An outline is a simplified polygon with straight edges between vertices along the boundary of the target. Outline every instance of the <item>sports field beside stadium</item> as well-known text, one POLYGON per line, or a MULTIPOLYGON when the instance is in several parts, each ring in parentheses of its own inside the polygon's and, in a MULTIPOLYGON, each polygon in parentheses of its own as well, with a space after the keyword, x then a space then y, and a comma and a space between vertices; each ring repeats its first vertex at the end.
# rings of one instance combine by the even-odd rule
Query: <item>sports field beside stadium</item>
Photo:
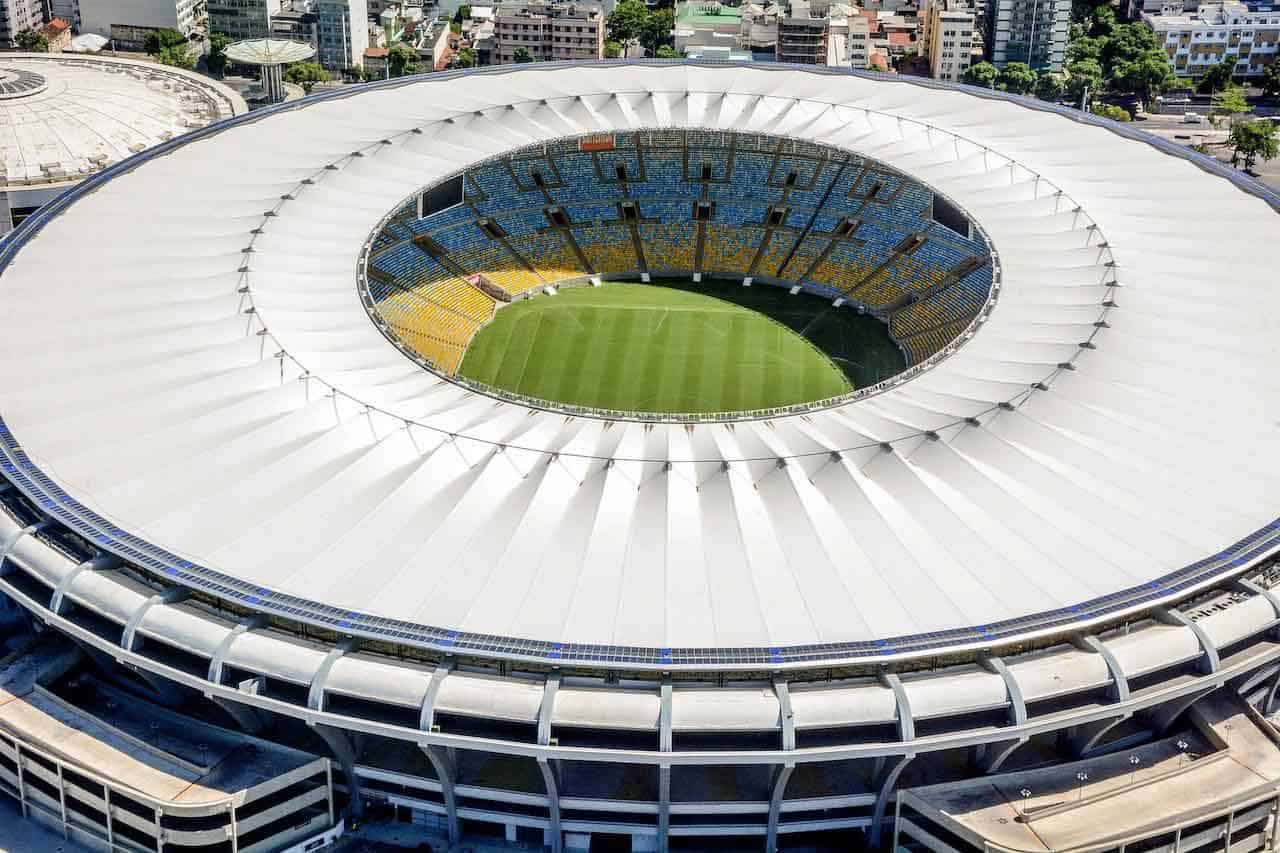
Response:
POLYGON ((738 282, 665 283, 650 285, 619 283, 566 289, 553 296, 541 295, 506 306, 472 339, 458 374, 485 385, 550 401, 601 408, 655 413, 740 411, 804 403, 835 396, 899 372, 904 362, 882 322, 847 309, 834 311, 824 299, 765 285, 745 288, 738 282))

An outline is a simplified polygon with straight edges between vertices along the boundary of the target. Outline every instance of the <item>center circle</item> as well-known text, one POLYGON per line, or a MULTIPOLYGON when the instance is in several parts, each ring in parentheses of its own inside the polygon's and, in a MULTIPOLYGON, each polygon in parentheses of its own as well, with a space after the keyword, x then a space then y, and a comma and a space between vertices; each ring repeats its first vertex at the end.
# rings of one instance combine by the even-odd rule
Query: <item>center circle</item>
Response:
POLYGON ((831 405, 875 389, 946 356, 993 299, 996 266, 990 242, 968 214, 935 190, 879 161, 835 147, 768 135, 677 129, 574 136, 517 150, 472 166, 413 194, 379 223, 366 245, 360 294, 373 320, 390 340, 421 365, 475 390, 547 408, 615 416, 703 419, 777 413, 782 410, 831 405))

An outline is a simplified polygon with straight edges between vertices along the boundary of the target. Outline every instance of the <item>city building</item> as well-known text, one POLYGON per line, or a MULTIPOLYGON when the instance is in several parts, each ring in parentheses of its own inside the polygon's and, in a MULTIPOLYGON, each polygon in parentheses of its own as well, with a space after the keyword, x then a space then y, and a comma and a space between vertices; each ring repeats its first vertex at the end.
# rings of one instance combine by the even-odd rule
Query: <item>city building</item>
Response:
POLYGON ((64 52, 0 57, 0 121, 9 128, 19 129, 0 138, 4 174, 0 178, 0 236, 7 233, 40 207, 84 179, 128 157, 187 132, 247 111, 246 101, 229 88, 205 76, 159 64, 64 52))
POLYGON ((1023 62, 1037 70, 1062 71, 1069 36, 1071 5, 1070 0, 987 0, 985 33, 987 52, 995 66, 1002 67, 1010 62, 1023 62))
POLYGON ((777 61, 786 63, 826 65, 828 58, 828 35, 829 31, 828 6, 825 2, 813 3, 808 0, 791 0, 785 15, 779 17, 776 56, 777 61))
POLYGON ((229 37, 236 41, 265 39, 272 34, 272 19, 280 12, 281 0, 206 0, 209 30, 229 37))
POLYGON ((871 58, 874 52, 871 30, 871 20, 855 7, 846 18, 845 26, 847 30, 847 62, 850 67, 857 69, 867 69, 871 67, 871 58))
MULTIPOLYGON (((230 850, 243 828, 229 798, 177 787, 229 752, 227 794, 291 781, 245 809, 283 807, 272 828, 306 827, 297 849, 321 848, 344 815, 392 817, 433 849, 463 849, 484 836, 561 850, 864 849, 1252 852, 1273 849, 1279 773, 1280 585, 1274 328, 1280 300, 1267 247, 1280 226, 1280 194, 1213 160, 1078 112, 919 78, 844 74, 772 64, 587 64, 424 75, 387 87, 351 87, 171 140, 36 214, 0 245, 6 327, 0 377, 0 589, 54 647, 14 645, 42 688, 22 688, 22 668, 3 675, 0 789, 59 825, 83 824, 147 850, 230 850), (792 408, 686 416, 607 412, 497 394, 410 359, 381 310, 425 329, 420 346, 439 345, 498 300, 587 284, 608 263, 623 282, 699 264, 709 250, 745 285, 879 310, 893 339, 922 358, 884 382, 792 408), (139 780, 158 749, 184 762, 139 780)), ((673 352, 663 371, 703 370, 673 352)))
POLYGON ((365 0, 314 0, 318 48, 318 60, 322 66, 335 72, 362 66, 364 58, 364 52, 369 46, 369 22, 365 0))
POLYGON ((444 70, 454 53, 451 47, 452 32, 448 21, 440 20, 427 21, 422 19, 413 25, 412 38, 414 46, 424 70, 444 70))
POLYGON ((363 67, 368 74, 375 79, 389 77, 389 47, 368 47, 363 54, 363 67))
POLYGON ((51 18, 61 19, 69 24, 74 39, 75 35, 81 33, 80 0, 50 0, 47 4, 48 13, 51 18))
POLYGON ((11 48, 17 47, 15 39, 18 33, 31 29, 40 29, 46 21, 43 0, 0 0, 0 45, 11 48))
POLYGON ((61 53, 71 47, 73 37, 71 24, 65 20, 56 17, 40 30, 48 44, 48 53, 61 53))
POLYGON ((1143 19, 1153 30, 1169 57, 1170 66, 1178 77, 1198 77, 1228 57, 1236 57, 1233 74, 1240 77, 1253 77, 1262 75, 1268 66, 1278 60, 1277 49, 1280 42, 1280 8, 1270 4, 1230 2, 1201 4, 1194 13, 1186 14, 1176 5, 1166 5, 1159 14, 1144 14, 1143 19))
POLYGON ((685 54, 686 58, 693 60, 703 59, 711 61, 723 61, 746 62, 753 61, 754 57, 751 52, 740 50, 728 46, 711 45, 702 47, 690 47, 685 54))
POLYGON ((497 63, 495 59, 497 45, 496 26, 491 16, 489 19, 474 22, 469 35, 471 48, 476 52, 477 65, 483 66, 497 63))
POLYGON ((691 49, 717 46, 734 49, 742 46, 743 15, 739 8, 713 3, 683 2, 676 5, 673 31, 674 49, 687 56, 691 49))
POLYGON ((706 53, 705 48, 723 48, 729 51, 754 54, 766 51, 772 53, 776 50, 780 8, 772 3, 763 4, 745 3, 740 6, 726 6, 719 3, 684 2, 677 5, 673 32, 675 49, 686 56, 703 55, 722 55, 719 51, 706 53))
POLYGON ((525 49, 534 61, 602 59, 607 20, 603 8, 596 3, 530 2, 495 7, 496 54, 493 59, 494 64, 513 64, 518 51, 525 49))
POLYGON ((318 49, 318 19, 309 2, 305 0, 295 0, 290 7, 281 9, 271 16, 271 38, 281 40, 306 43, 318 49))
POLYGON ((930 74, 933 78, 955 82, 960 81, 971 62, 974 43, 977 36, 974 10, 967 0, 929 0, 920 16, 922 53, 928 58, 930 74))
POLYGON ((140 51, 146 33, 160 29, 174 29, 188 36, 196 31, 198 20, 198 13, 204 6, 203 0, 79 0, 80 33, 92 33, 113 40, 115 50, 140 51))

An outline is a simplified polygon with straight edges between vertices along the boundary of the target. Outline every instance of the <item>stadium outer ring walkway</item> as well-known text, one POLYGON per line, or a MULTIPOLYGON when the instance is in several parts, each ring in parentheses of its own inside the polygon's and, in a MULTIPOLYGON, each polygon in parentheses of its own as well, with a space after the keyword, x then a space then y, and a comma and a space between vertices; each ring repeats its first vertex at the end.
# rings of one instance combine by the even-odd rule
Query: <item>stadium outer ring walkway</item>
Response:
MULTIPOLYGON (((868 825, 878 837, 887 802, 901 773, 917 756, 980 745, 996 747, 1000 758, 983 768, 991 773, 1032 736, 1127 720, 1138 712, 1180 710, 1207 691, 1229 683, 1249 691, 1275 675, 1280 651, 1270 637, 1280 612, 1269 564, 1277 525, 1265 525, 1182 576, 1155 582, 1159 591, 1139 599, 1124 596, 1118 606, 1073 608, 1045 622, 1000 633, 989 626, 933 637, 913 648, 874 642, 864 655, 810 656, 761 647, 728 658, 652 650, 654 657, 530 644, 514 650, 490 639, 445 630, 383 635, 347 618, 316 618, 327 608, 263 590, 245 595, 234 580, 183 563, 84 508, 26 455, 15 434, 3 428, 4 477, 44 515, 33 522, 16 509, 5 515, 3 590, 41 621, 160 683, 177 684, 213 699, 249 726, 254 712, 300 718, 315 726, 345 765, 351 791, 379 774, 358 764, 345 732, 362 732, 417 744, 427 752, 437 778, 410 783, 438 797, 418 804, 443 815, 456 835, 460 796, 495 802, 522 802, 528 795, 487 789, 460 794, 449 748, 523 756, 537 762, 545 786, 534 815, 502 819, 546 828, 555 848, 572 821, 560 813, 584 806, 561 803, 559 762, 593 761, 654 766, 658 774, 658 801, 608 806, 631 817, 616 824, 580 820, 581 828, 611 829, 654 838, 663 847, 670 833, 763 834, 772 847, 779 832, 868 825), (774 768, 759 820, 719 827, 672 827, 671 768, 704 765, 758 765, 774 768), (783 820, 787 783, 797 764, 866 759, 876 762, 875 784, 863 794, 830 798, 792 810, 864 809, 834 821, 783 820), (656 713, 651 723, 619 725, 617 731, 652 730, 656 750, 564 745, 569 731, 588 724, 610 729, 610 719, 589 721, 566 710, 572 699, 587 705, 602 688, 656 713), (777 747, 709 751, 678 748, 680 699, 709 690, 727 713, 682 730, 739 733, 747 704, 758 714, 748 732, 777 735, 777 747), (431 722, 446 684, 463 678, 485 681, 488 708, 468 707, 460 696, 447 712, 456 716, 527 722, 537 733, 530 741, 437 731, 431 722), (391 674, 422 682, 420 726, 412 728, 327 710, 327 698, 363 690, 389 705, 412 705, 389 695, 391 674), (251 634, 271 649, 264 677, 306 687, 306 703, 288 700, 287 693, 247 694, 222 681, 222 668, 241 637, 251 634), (766 692, 757 686, 675 687, 671 675, 630 691, 573 682, 605 674, 719 669, 737 679, 765 678, 766 692), (255 620, 223 622, 182 609, 181 588, 187 588, 278 619, 271 631, 255 620), (867 726, 893 727, 896 738, 831 746, 798 746, 797 731, 867 726), (164 644, 194 646, 192 618, 202 623, 198 632, 222 631, 204 678, 176 663, 164 644), (390 639, 440 656, 434 668, 390 663, 353 639, 390 639), (1106 690, 1112 701, 1037 717, 1032 704, 1106 690), (541 682, 502 670, 463 672, 487 658, 526 662, 541 682), (934 673, 909 677, 885 666, 914 660, 927 665, 952 664, 934 673), (965 714, 1007 711, 1006 726, 972 728, 965 714), (102 552, 88 560, 51 532, 62 528, 102 552), (120 640, 77 621, 78 613, 121 627, 120 640), (319 627, 307 643, 277 638, 279 629, 319 627), (1047 664, 1060 672, 1053 692, 1031 684, 1047 664), (167 612, 172 635, 146 621, 167 612), (852 719, 831 717, 832 703, 857 712, 852 719), (855 679, 828 682, 834 665, 855 679), (155 595, 143 595, 144 578, 156 579, 155 595), (1165 672, 1178 675, 1165 685, 1151 678, 1165 672), (935 723, 927 736, 916 731, 924 719, 935 723), (1019 654, 1031 642, 1045 647, 1032 655, 1019 654), (325 644, 326 633, 353 640, 325 644), (558 668, 571 663, 575 670, 568 680, 558 668), (123 619, 121 598, 134 602, 123 619), (121 561, 140 571, 121 572, 121 561)), ((34 236, 73 202, 163 153, 241 123, 241 118, 165 145, 93 178, 28 220, 2 249, 5 268, 34 236)), ((1187 159, 1279 209, 1276 195, 1211 161, 1098 119, 1058 110, 1074 120, 1102 127, 1187 159)), ((970 93, 1041 109, 1047 105, 985 92, 970 93)), ((679 813, 723 814, 725 810, 705 803, 679 813)), ((896 81, 890 85, 928 85, 921 81, 896 81)))

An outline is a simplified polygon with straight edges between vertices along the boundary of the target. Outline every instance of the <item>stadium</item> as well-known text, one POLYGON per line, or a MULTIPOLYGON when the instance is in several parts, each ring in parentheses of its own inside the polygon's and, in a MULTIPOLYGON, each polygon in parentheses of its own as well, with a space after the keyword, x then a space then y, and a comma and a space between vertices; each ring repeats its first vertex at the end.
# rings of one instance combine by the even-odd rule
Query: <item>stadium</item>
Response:
POLYGON ((513 842, 559 850, 1247 851, 1272 847, 1280 798, 1280 737, 1272 720, 1280 683, 1279 387, 1273 371, 1280 300, 1266 256, 1280 234, 1280 196, 1216 161, 1093 116, 996 92, 830 69, 621 61, 582 65, 547 63, 394 80, 283 104, 193 131, 102 172, 29 217, 0 249, 6 331, 0 363, 0 582, 17 638, 0 665, 0 786, 30 816, 100 849, 246 851, 316 849, 374 816, 391 816, 443 845, 513 842))

